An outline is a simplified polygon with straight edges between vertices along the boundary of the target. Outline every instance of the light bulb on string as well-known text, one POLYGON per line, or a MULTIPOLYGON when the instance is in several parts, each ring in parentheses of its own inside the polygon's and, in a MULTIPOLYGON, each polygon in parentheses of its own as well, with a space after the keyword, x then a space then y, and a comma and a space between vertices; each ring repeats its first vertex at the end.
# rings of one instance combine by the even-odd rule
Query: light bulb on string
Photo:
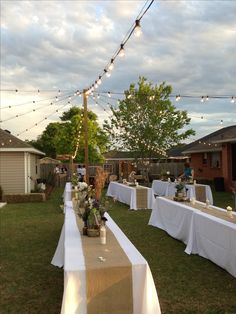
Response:
POLYGON ((111 97, 111 93, 109 92, 107 93, 108 97, 111 97))
POLYGON ((95 89, 98 88, 98 84, 96 80, 95 82, 95 86, 94 84, 95 89))
POLYGON ((175 101, 176 99, 177 103, 180 99, 180 95, 176 95, 175 101))
POLYGON ((111 72, 114 68, 114 59, 111 59, 111 62, 108 68, 111 72))
POLYGON ((99 78, 97 82, 98 86, 99 85, 102 83, 101 76, 99 76, 99 78))
POLYGON ((223 120, 221 120, 220 122, 221 126, 223 124, 223 120))
POLYGON ((106 75, 108 78, 111 76, 111 73, 108 71, 107 70, 106 75))
POLYGON ((201 102, 204 102, 204 96, 201 97, 201 102))
POLYGON ((231 102, 232 103, 236 102, 235 101, 234 97, 232 95, 231 102))
POLYGON ((125 55, 124 44, 121 44, 120 46, 119 55, 120 57, 124 57, 125 55))
POLYGON ((135 22, 136 26, 135 24, 134 34, 136 37, 140 37, 142 34, 142 30, 140 24, 140 20, 136 20, 135 22))

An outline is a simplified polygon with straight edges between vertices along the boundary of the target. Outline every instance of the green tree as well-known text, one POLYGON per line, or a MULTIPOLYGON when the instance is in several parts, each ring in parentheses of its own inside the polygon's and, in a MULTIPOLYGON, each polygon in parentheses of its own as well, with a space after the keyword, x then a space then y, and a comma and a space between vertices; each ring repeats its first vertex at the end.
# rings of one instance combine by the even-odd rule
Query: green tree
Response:
POLYGON ((191 129, 185 130, 184 128, 191 122, 187 115, 187 111, 177 110, 170 100, 169 97, 171 93, 171 87, 163 83, 158 86, 154 86, 144 78, 140 76, 137 89, 135 84, 131 84, 129 90, 125 91, 125 99, 120 101, 117 108, 111 108, 112 112, 112 117, 110 123, 107 121, 104 122, 104 128, 110 136, 112 142, 117 148, 127 150, 133 152, 134 157, 138 157, 144 160, 154 157, 161 157, 166 155, 166 151, 173 146, 179 144, 181 141, 196 133, 191 129))
MULTIPOLYGON (((84 136, 83 125, 84 121, 83 116, 83 109, 77 107, 73 107, 65 112, 63 114, 60 118, 63 123, 58 122, 56 123, 50 123, 35 142, 31 141, 32 145, 45 152, 47 156, 55 158, 57 154, 70 154, 75 156, 74 160, 78 162, 84 162, 84 136)), ((103 159, 102 154, 107 150, 107 146, 109 143, 107 134, 102 130, 97 121, 97 115, 91 111, 88 111, 88 138, 89 160, 91 162, 101 162, 103 159)))

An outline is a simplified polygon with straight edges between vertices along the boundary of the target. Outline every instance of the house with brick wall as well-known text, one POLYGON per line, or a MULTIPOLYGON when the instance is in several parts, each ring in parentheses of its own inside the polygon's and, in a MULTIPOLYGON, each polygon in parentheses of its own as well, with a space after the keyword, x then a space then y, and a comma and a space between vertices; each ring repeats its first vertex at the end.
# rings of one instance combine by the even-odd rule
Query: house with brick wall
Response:
POLYGON ((191 162, 191 166, 194 170, 194 178, 197 180, 213 180, 215 183, 215 187, 220 189, 222 185, 225 190, 229 191, 233 189, 236 190, 236 124, 228 127, 222 128, 196 141, 185 146, 182 152, 182 154, 190 156, 191 162))

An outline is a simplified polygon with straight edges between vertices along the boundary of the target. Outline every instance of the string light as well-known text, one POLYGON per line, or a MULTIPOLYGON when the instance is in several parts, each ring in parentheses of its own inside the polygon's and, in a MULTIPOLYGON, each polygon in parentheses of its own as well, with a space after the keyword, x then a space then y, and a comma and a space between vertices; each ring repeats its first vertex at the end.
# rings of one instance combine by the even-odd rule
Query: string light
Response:
POLYGON ((101 77, 100 75, 99 78, 97 82, 98 85, 101 85, 102 82, 101 77))
POLYGON ((125 55, 124 44, 121 44, 120 46, 119 55, 120 57, 124 57, 125 55))
POLYGON ((201 97, 201 102, 204 102, 204 96, 201 97))
MULTIPOLYGON (((24 133, 30 130, 36 126, 37 126, 46 120, 50 117, 54 115, 54 114, 59 112, 58 108, 57 110, 53 112, 49 115, 46 117, 45 117, 30 127, 29 127, 21 132, 20 132, 16 135, 19 136, 24 133)), ((65 107, 69 105, 67 104, 63 104, 60 108, 59 107, 60 111, 65 107)))
POLYGON ((106 77, 108 77, 108 79, 111 75, 111 73, 110 72, 106 70, 106 77))
POLYGON ((180 95, 176 95, 175 99, 177 103, 181 98, 180 95))
POLYGON ((114 60, 112 57, 111 62, 108 68, 111 72, 114 68, 114 60))
POLYGON ((235 97, 232 96, 231 101, 231 103, 234 103, 235 101, 235 97))
POLYGON ((136 37, 140 37, 142 34, 142 32, 140 24, 140 20, 136 20, 135 22, 136 26, 135 24, 134 34, 136 37))

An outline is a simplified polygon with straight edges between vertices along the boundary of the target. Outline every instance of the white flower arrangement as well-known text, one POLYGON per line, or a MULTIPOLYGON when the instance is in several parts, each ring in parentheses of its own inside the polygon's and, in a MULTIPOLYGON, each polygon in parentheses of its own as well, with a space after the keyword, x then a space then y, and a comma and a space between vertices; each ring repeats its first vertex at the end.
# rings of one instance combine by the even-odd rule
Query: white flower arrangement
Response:
POLYGON ((88 184, 85 182, 78 182, 78 185, 79 191, 84 191, 88 189, 88 184))

